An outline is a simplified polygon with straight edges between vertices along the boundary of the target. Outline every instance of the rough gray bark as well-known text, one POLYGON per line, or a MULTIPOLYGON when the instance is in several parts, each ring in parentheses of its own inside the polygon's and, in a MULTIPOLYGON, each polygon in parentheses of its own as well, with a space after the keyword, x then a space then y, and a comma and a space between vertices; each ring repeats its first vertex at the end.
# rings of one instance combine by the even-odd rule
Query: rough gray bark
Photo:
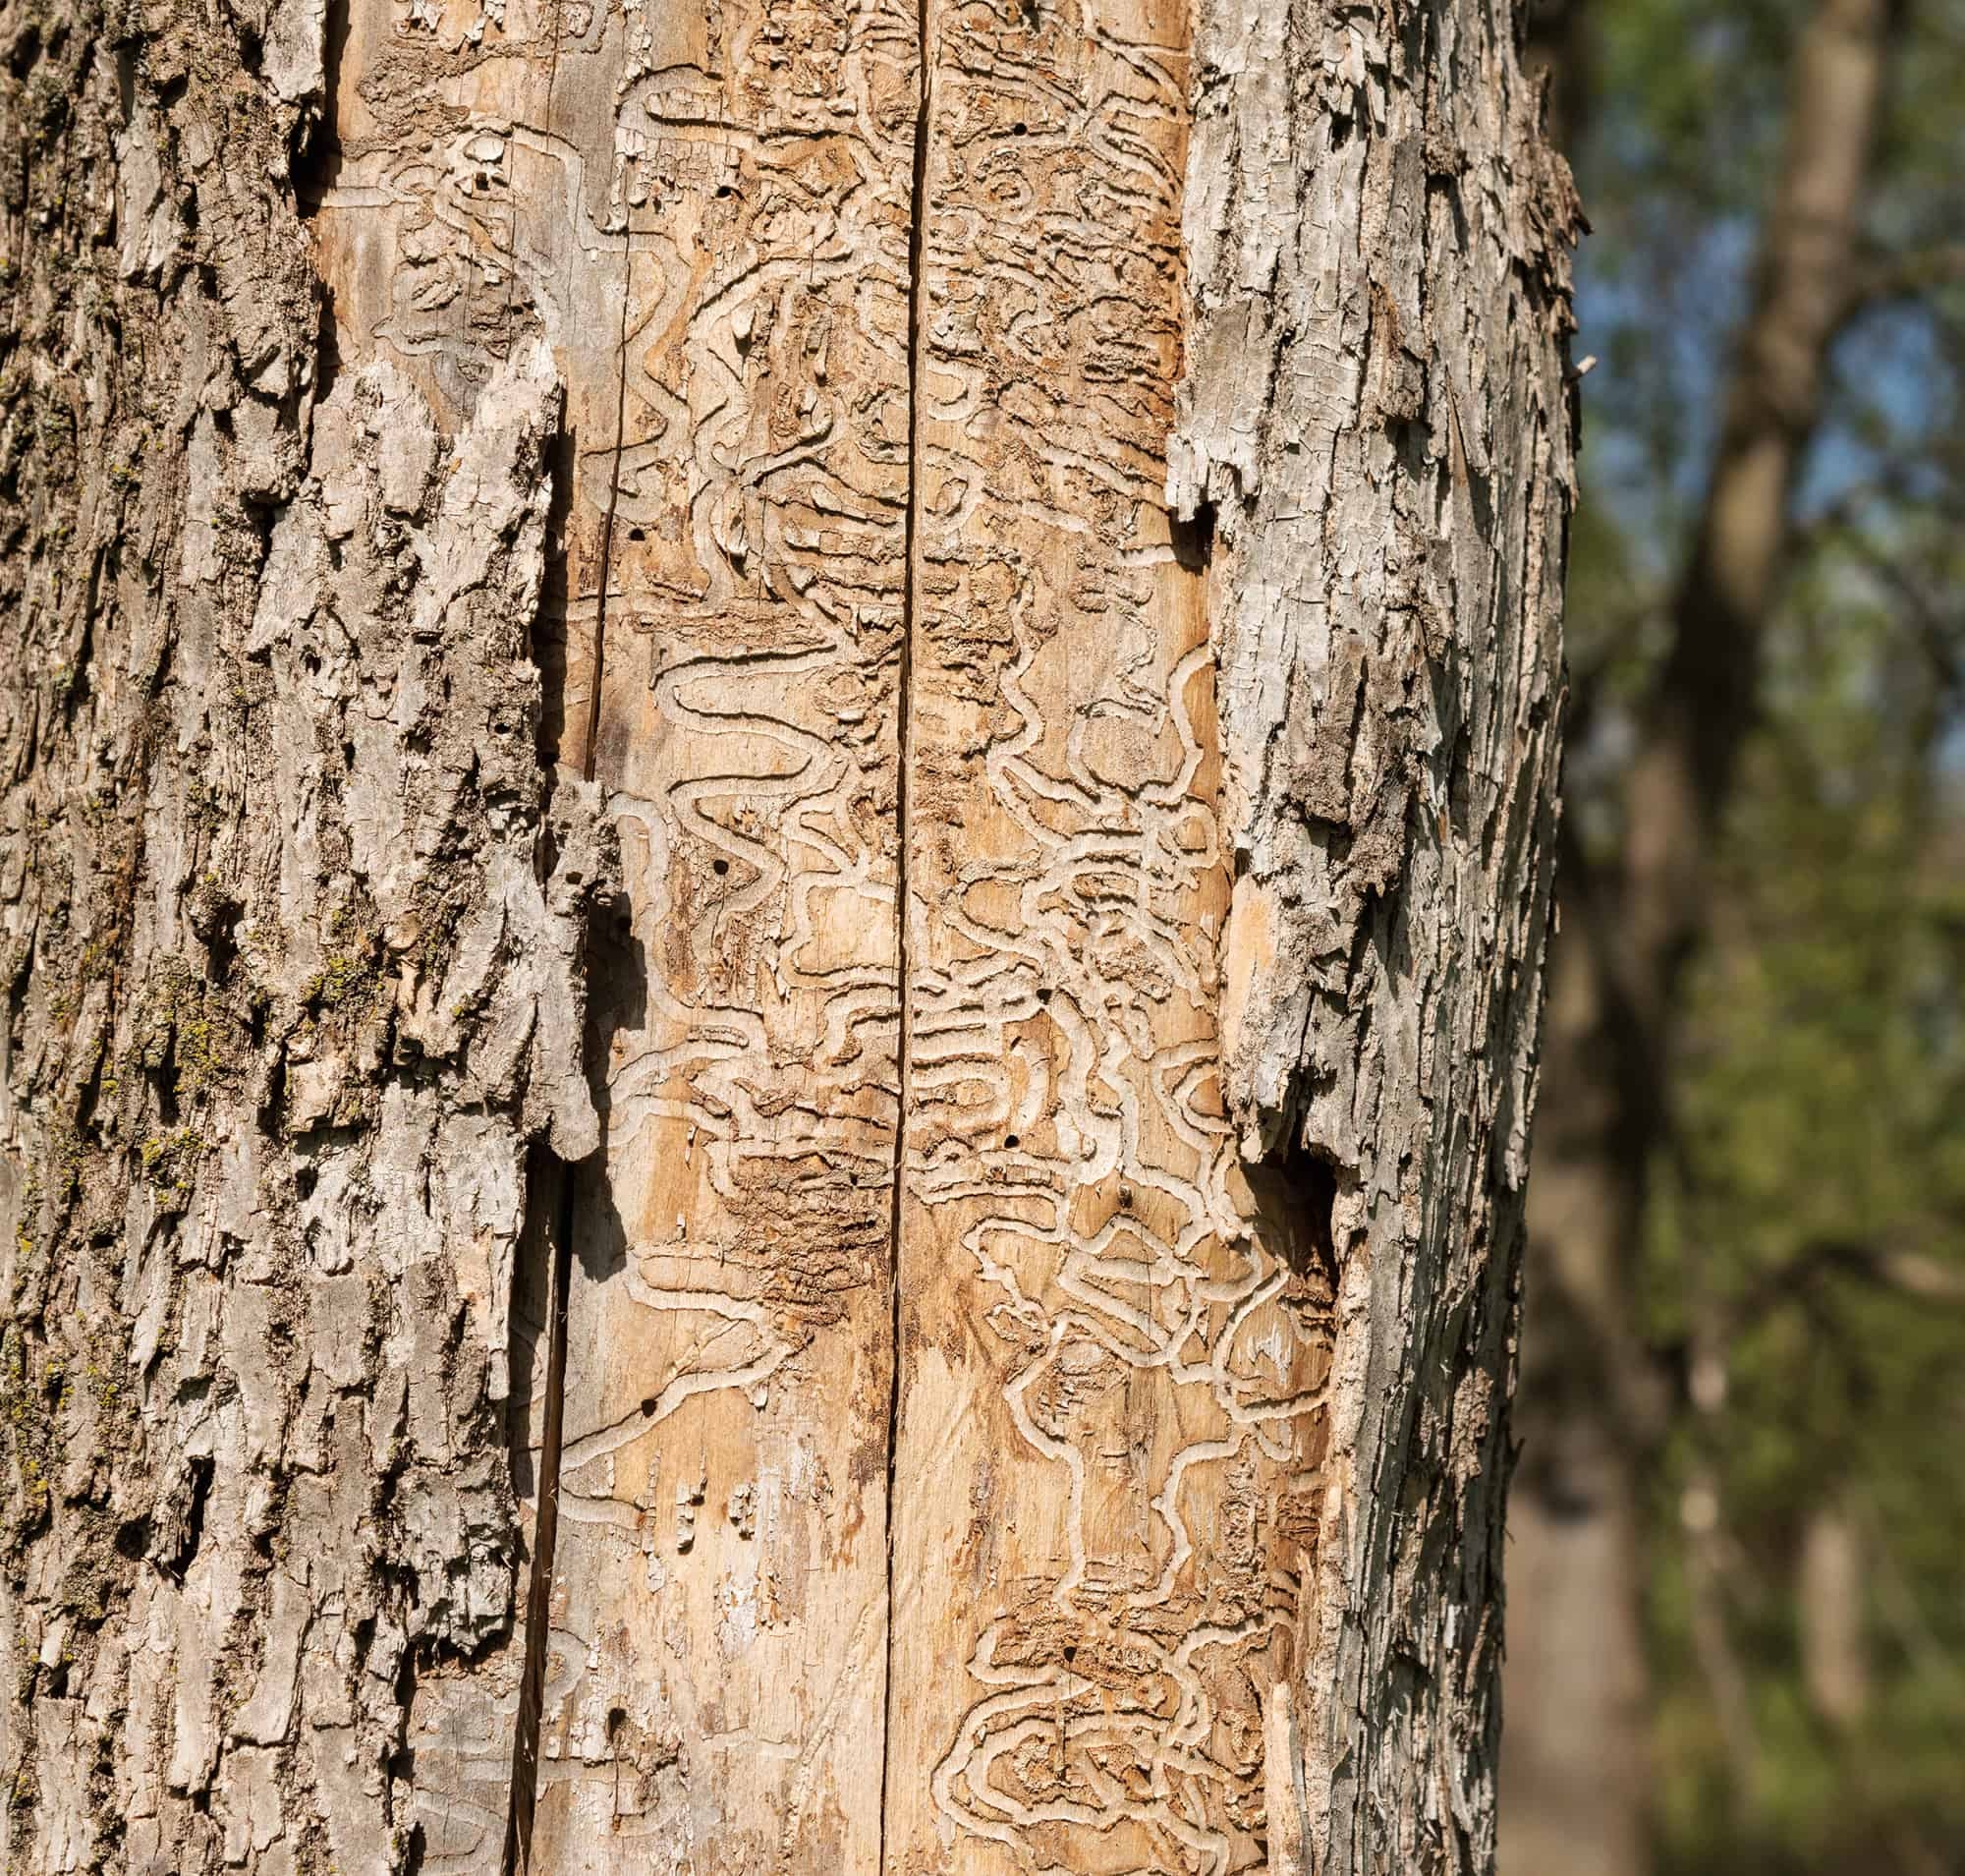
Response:
POLYGON ((1567 248, 1577 216, 1566 171, 1542 142, 1538 102, 1494 15, 1444 6, 1400 21, 1356 10, 1318 29, 1307 15, 1205 9, 1187 215, 1196 315, 1169 489, 1181 509, 1213 504, 1227 822, 1239 865, 1225 945, 1224 1055, 1245 1157, 1294 1152, 1333 1174, 1340 1291, 1328 1505, 1298 1692, 1314 1868, 1486 1867, 1492 1855, 1500 1554, 1519 1246, 1552 851, 1560 697, 1558 621, 1574 414, 1563 371, 1567 248))
POLYGON ((606 832, 578 787, 559 789, 548 824, 529 627, 538 608, 558 382, 542 350, 515 355, 453 437, 387 366, 345 376, 319 398, 319 299, 288 181, 290 146, 320 85, 318 11, 216 28, 193 10, 114 26, 95 16, 11 14, 6 229, 5 825, 0 890, 9 1002, 0 1040, 0 1211, 7 1221, 5 1721, 10 1869, 394 1868, 407 1854, 417 1810, 403 1756, 405 1707, 423 1664, 497 1648, 511 1623, 515 1527, 503 1415, 530 1142, 578 1159, 596 1138, 580 1052, 584 906, 607 879, 606 832))
POLYGON ((956 13, 512 9, 470 26, 406 9, 51 15, 8 0, 0 544, 5 605, 0 1206, 8 1226, 4 1412, 9 1869, 597 1869, 630 1846, 660 1867, 1095 1868, 1116 1845, 1144 1868, 1480 1869, 1489 1863, 1503 1426, 1550 843, 1571 414, 1563 377, 1567 182, 1542 146, 1505 20, 1472 7, 1160 19, 1152 8, 956 13))

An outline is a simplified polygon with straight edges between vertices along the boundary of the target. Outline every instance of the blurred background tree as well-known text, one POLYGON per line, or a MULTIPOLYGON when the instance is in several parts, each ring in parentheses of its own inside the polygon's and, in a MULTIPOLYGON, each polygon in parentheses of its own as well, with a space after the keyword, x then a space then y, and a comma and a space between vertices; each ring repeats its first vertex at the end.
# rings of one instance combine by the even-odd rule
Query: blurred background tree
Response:
POLYGON ((1578 354, 1599 357, 1585 389, 1584 497, 1570 580, 1571 729, 1561 904, 1537 1140, 1509 1584, 1501 1876, 1965 1870, 1965 441, 1957 425, 1965 348, 1965 0, 1544 0, 1534 45, 1596 229, 1582 256, 1578 354))

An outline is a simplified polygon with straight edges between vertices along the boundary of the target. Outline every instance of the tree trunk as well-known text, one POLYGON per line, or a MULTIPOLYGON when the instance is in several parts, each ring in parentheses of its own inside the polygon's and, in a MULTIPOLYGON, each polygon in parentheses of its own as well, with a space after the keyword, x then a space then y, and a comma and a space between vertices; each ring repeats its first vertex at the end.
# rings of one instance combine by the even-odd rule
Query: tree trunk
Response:
POLYGON ((12 1868, 286 1871, 1476 1870, 1490 1863, 1506 1388, 1551 843, 1571 410, 1561 363, 1572 205, 1499 13, 1005 5, 406 6, 43 18, 9 0, 5 255, 5 1151, 6 1763, 12 1868))

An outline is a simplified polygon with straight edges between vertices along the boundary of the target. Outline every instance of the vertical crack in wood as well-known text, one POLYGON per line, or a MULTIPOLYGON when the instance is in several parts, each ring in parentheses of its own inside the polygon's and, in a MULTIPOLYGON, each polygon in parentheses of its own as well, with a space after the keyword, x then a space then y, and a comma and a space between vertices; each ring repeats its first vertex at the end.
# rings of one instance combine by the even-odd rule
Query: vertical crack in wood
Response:
POLYGON ((613 544, 618 507, 621 461, 624 454, 630 311, 633 294, 633 229, 631 220, 624 240, 621 318, 617 351, 618 375, 612 461, 607 501, 600 539, 590 698, 583 757, 583 777, 590 783, 595 777, 604 664, 604 649, 613 544))
POLYGON ((556 1181, 549 1176, 543 1153, 536 1156, 531 1189, 541 1197, 537 1215, 549 1239, 551 1266, 547 1303, 548 1355, 533 1560, 525 1611, 525 1658, 515 1729, 509 1815, 502 1865, 505 1876, 517 1876, 529 1867, 536 1794, 536 1775, 550 1618, 550 1585, 557 1531, 557 1489, 562 1439, 567 1332, 567 1295, 570 1279, 574 1215, 574 1175, 572 1166, 552 1161, 556 1181), (549 1206, 553 1223, 544 1226, 549 1206))
POLYGON ((920 502, 921 372, 927 166, 932 91, 929 0, 918 0, 918 87, 909 224, 907 482, 904 515, 904 581, 897 687, 896 879, 895 897, 897 992, 898 995, 897 1097, 889 1248, 890 1364, 888 1400, 885 1532, 886 1619, 879 1823, 879 1868, 886 1868, 889 1785, 893 1752, 894 1639, 897 1612, 894 1568, 898 1449, 902 1379, 901 1259, 909 1116, 912 1023, 908 931, 910 882, 913 646, 917 606, 920 502))
MULTIPOLYGON (((548 1351, 533 1549, 526 1608, 525 1656, 515 1732, 509 1812, 503 1862, 504 1876, 521 1876, 529 1869, 535 1808, 545 1670, 549 1648, 551 1588, 556 1547, 568 1340, 568 1305, 576 1217, 574 1166, 557 1162, 558 1173, 548 1307, 548 1351)), ((595 779, 607 604, 625 428, 633 253, 632 230, 624 254, 614 437, 608 500, 601 531, 589 706, 581 765, 582 778, 590 783, 595 779)), ((606 1116, 603 1108, 596 1165, 604 1163, 606 1116)), ((516 209, 512 238, 516 249, 516 209)))

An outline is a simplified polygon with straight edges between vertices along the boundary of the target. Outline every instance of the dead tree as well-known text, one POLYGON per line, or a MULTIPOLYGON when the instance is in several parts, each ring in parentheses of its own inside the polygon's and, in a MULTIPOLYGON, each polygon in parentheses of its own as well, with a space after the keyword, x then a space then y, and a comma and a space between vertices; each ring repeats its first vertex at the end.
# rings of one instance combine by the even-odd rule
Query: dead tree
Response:
POLYGON ((1572 411, 1562 363, 1572 201, 1499 7, 1167 9, 1140 0, 442 0, 5 5, 0 578, 5 580, 0 1198, 10 1308, 0 1359, 10 1869, 288 1872, 1476 1871, 1491 1862, 1505 1406, 1552 841, 1572 411))

